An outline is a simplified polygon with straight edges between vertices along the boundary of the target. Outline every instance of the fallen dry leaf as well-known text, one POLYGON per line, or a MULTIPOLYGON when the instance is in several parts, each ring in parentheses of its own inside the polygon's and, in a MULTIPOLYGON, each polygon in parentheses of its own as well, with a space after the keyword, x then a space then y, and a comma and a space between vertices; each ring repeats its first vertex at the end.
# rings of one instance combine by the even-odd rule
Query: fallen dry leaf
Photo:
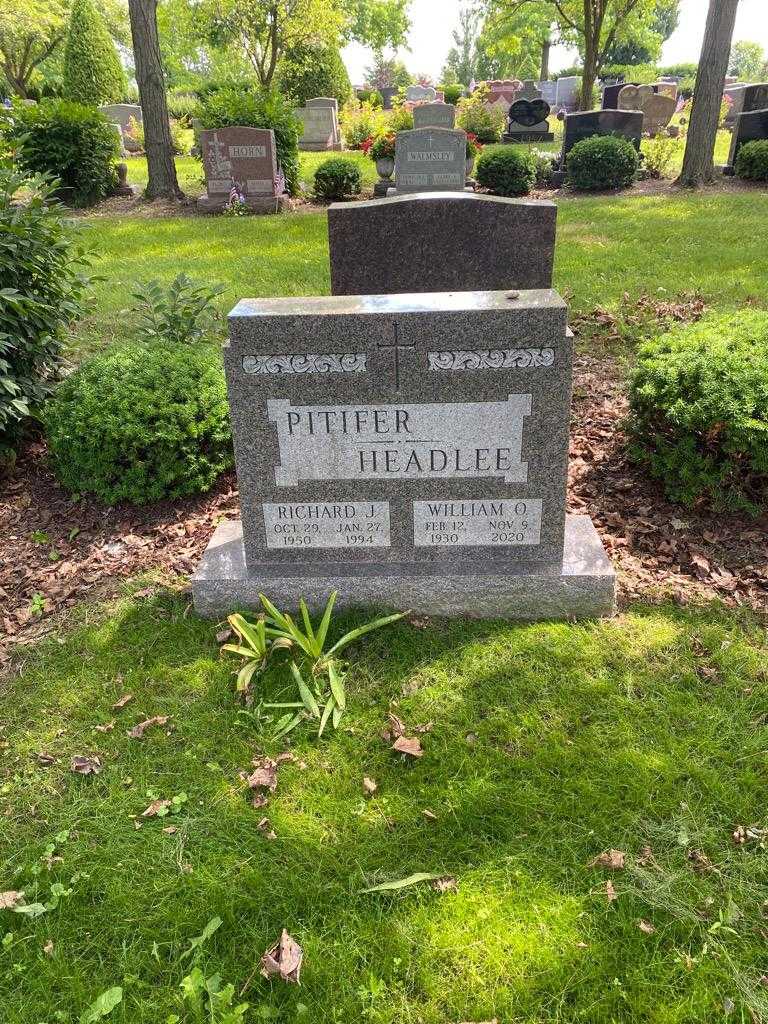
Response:
POLYGON ((368 777, 364 777, 362 784, 363 790, 366 795, 373 795, 376 791, 378 787, 376 782, 372 779, 368 777))
POLYGON ((260 809, 268 805, 268 798, 266 794, 260 793, 255 793, 252 799, 252 807, 256 809, 260 809))
POLYGON ((97 732, 104 733, 111 732, 115 726, 115 719, 103 724, 99 724, 94 727, 97 732))
POLYGON ((98 756, 76 755, 71 758, 70 767, 71 771, 82 775, 99 774, 102 769, 102 765, 98 756))
POLYGON ((22 899, 23 901, 24 891, 6 891, 4 892, 0 892, 0 910, 13 910, 22 899))
POLYGON ((382 732, 382 737, 385 742, 390 742, 403 736, 406 730, 406 727, 402 719, 390 712, 388 715, 388 724, 382 732))
POLYGON ((758 842, 762 845, 766 837, 766 829, 756 825, 749 826, 737 825, 733 833, 733 840, 738 845, 744 845, 748 842, 758 842))
POLYGON ((613 902, 618 899, 618 895, 615 890, 612 882, 610 879, 605 882, 605 892, 606 898, 609 904, 613 902))
POLYGON ((46 767, 55 764, 56 760, 55 756, 47 752, 39 752, 37 755, 37 761, 40 766, 44 766, 46 767))
POLYGON ((458 890, 458 884, 456 878, 452 876, 444 876, 431 882, 431 888, 440 893, 458 890))
POLYGON ((276 771, 277 763, 270 758, 264 758, 262 759, 254 759, 252 763, 255 769, 251 774, 243 773, 242 777, 247 784, 252 789, 257 789, 261 788, 274 792, 277 786, 277 775, 276 771))
POLYGON ((475 733, 469 732, 465 737, 465 742, 470 746, 474 746, 477 742, 478 738, 475 733))
POLYGON ((658 868, 659 866, 653 854, 652 849, 649 845, 645 845, 641 849, 640 853, 637 858, 637 864, 643 867, 651 867, 658 868))
POLYGON ((415 737, 411 738, 403 736, 399 736, 392 745, 392 750, 417 758, 423 756, 423 751, 419 740, 415 737))
POLYGON ((429 722, 422 724, 417 725, 413 727, 413 731, 417 734, 425 734, 431 732, 434 723, 430 720, 429 722))
POLYGON ((638 923, 638 928, 645 934, 650 935, 655 933, 656 931, 655 927, 648 921, 642 918, 638 923))
POLYGON ((303 957, 303 951, 300 945, 283 928, 280 940, 272 947, 264 953, 261 959, 261 973, 266 979, 276 975, 289 983, 300 984, 299 980, 303 957))
POLYGON ((112 706, 112 710, 120 710, 123 708, 134 699, 134 695, 129 693, 120 697, 112 706))
POLYGON ((273 840, 278 838, 276 834, 272 829, 268 817, 263 817, 257 824, 257 828, 265 834, 266 838, 273 840))
POLYGON ((437 816, 434 812, 429 809, 423 809, 421 813, 427 821, 437 821, 437 816))
POLYGON ((603 852, 589 862, 587 866, 593 868, 597 867, 608 868, 614 870, 623 869, 625 866, 625 853, 622 851, 611 849, 603 852))
POLYGON ((143 811, 141 817, 146 818, 157 816, 159 812, 171 806, 171 799, 158 799, 151 802, 149 806, 143 811))
POLYGON ((178 827, 174 825, 169 825, 171 826, 164 827, 162 830, 163 833, 169 835, 173 835, 177 833, 178 827))
POLYGON ((146 730, 151 727, 156 726, 164 726, 169 720, 169 716, 159 715, 148 718, 139 723, 127 732, 128 737, 135 739, 142 739, 146 730))
POLYGON ((711 861, 703 851, 696 849, 692 849, 688 851, 687 857, 696 872, 700 874, 705 874, 715 870, 711 861))
POLYGON ((296 756, 293 752, 289 751, 285 751, 277 755, 276 760, 277 765, 281 765, 287 763, 295 763, 297 760, 296 756))
POLYGON ((54 945, 53 941, 49 939, 43 946, 43 951, 46 955, 51 956, 53 955, 54 945))
POLYGON ((217 643, 222 644, 229 640, 233 635, 233 631, 229 628, 224 628, 216 633, 216 639, 217 643))

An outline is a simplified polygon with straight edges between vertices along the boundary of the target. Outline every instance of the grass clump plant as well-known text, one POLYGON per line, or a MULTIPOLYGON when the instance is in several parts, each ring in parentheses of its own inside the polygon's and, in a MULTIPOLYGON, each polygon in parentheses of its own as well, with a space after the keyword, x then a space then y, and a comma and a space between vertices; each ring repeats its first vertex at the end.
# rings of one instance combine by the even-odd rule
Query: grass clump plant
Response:
POLYGON ((662 479, 667 496, 690 506, 703 499, 720 509, 743 510, 757 515, 765 511, 768 488, 768 312, 757 310, 710 314, 693 324, 684 325, 640 346, 630 381, 631 428, 634 457, 646 465, 653 476, 662 479))

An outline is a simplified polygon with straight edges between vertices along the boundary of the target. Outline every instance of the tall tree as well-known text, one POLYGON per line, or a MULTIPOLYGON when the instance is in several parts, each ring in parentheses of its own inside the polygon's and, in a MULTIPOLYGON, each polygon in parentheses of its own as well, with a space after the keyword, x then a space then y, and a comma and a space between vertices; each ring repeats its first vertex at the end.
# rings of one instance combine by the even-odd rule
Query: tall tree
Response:
POLYGON ((694 91, 693 103, 682 169, 678 184, 689 187, 712 181, 714 177, 714 153, 725 79, 739 0, 710 0, 705 30, 694 91))
POLYGON ((37 68, 56 51, 66 36, 67 10, 62 0, 4 0, 0 6, 0 69, 10 89, 21 97, 27 98, 31 80, 37 68))
POLYGON ((750 41, 739 41, 734 43, 731 49, 728 68, 728 74, 737 76, 743 80, 757 79, 761 74, 765 58, 765 54, 763 48, 759 43, 750 41))
POLYGON ((551 10, 544 4, 532 4, 520 7, 517 12, 510 14, 506 4, 498 4, 488 3, 487 14, 481 35, 479 46, 480 51, 498 59, 507 55, 511 65, 510 72, 520 78, 549 78, 549 54, 555 34, 551 10))
POLYGON ((445 71, 454 73, 457 81, 465 85, 477 77, 477 46, 482 12, 469 6, 460 8, 458 27, 452 31, 454 46, 449 50, 441 77, 441 81, 445 81, 445 71))
POLYGON ((126 85, 126 77, 116 49, 102 16, 92 0, 73 0, 63 63, 63 91, 67 98, 88 106, 117 102, 123 99, 126 85))
POLYGON ((591 109, 596 80, 605 65, 614 43, 629 36, 656 36, 653 26, 658 0, 491 0, 500 16, 517 16, 528 7, 546 11, 558 27, 560 37, 565 42, 578 46, 583 63, 580 108, 584 110, 591 109))
POLYGON ((641 31, 640 35, 623 34, 623 38, 616 42, 606 56, 606 65, 634 65, 655 63, 660 57, 663 44, 677 29, 679 21, 679 0, 656 0, 656 9, 650 31, 641 31))
POLYGON ((157 0, 128 0, 136 75, 142 112, 148 169, 148 184, 144 194, 150 199, 159 198, 183 199, 184 195, 178 183, 171 140, 165 81, 162 64, 158 37, 157 16, 157 0))

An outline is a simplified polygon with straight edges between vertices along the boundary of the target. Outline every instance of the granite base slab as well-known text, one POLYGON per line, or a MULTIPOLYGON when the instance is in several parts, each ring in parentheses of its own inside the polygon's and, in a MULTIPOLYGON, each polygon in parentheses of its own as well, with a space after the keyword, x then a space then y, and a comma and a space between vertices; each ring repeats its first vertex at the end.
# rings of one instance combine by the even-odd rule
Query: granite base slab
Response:
MULTIPOLYGON (((244 202, 250 211, 256 214, 275 214, 281 211, 283 203, 282 197, 261 196, 247 196, 244 202)), ((203 213, 219 213, 229 204, 229 195, 212 195, 204 194, 197 199, 197 210, 203 213)))
POLYGON ((313 610, 323 606, 331 590, 337 590, 339 607, 375 606, 400 610, 409 608, 420 614, 480 618, 505 618, 526 621, 553 619, 571 620, 609 616, 615 612, 615 572, 589 516, 568 515, 566 521, 563 564, 560 574, 529 571, 514 572, 509 569, 461 572, 444 564, 439 573, 419 571, 413 566, 349 566, 346 574, 331 566, 321 575, 316 565, 309 572, 283 565, 265 565, 258 573, 249 573, 246 568, 240 520, 218 526, 191 581, 195 610, 205 618, 220 619, 235 611, 260 608, 259 593, 264 591, 277 606, 295 607, 302 595, 313 610))
POLYGON ((528 131, 530 132, 504 133, 501 140, 505 144, 513 144, 518 143, 522 144, 551 142, 554 141, 554 133, 547 131, 528 131))

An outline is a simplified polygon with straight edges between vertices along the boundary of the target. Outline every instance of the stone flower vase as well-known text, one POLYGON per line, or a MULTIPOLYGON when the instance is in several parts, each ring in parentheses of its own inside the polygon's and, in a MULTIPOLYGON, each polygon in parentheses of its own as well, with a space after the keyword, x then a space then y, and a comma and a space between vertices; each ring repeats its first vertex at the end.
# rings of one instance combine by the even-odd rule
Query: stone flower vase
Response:
POLYGON ((474 165, 475 160, 475 156, 470 156, 466 158, 466 176, 471 177, 474 165))
POLYGON ((375 161, 376 169, 381 179, 390 179, 394 171, 395 163, 393 157, 383 157, 375 161))

